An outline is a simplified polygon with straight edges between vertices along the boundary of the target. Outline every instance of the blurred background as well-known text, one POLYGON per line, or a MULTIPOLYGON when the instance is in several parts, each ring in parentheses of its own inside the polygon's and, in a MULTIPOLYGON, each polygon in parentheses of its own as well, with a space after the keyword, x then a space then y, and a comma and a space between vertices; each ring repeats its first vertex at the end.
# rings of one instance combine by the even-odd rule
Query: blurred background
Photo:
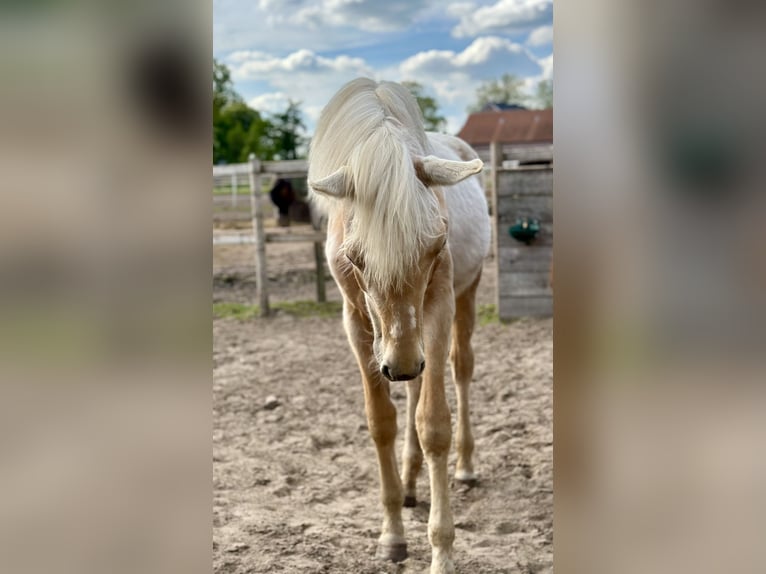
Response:
POLYGON ((589 2, 556 5, 555 45, 557 50, 554 207, 557 221, 554 355, 556 543, 555 563, 565 572, 679 572, 764 571, 764 550, 757 537, 764 529, 766 470, 761 453, 766 435, 764 333, 766 258, 764 228, 763 98, 766 87, 758 60, 764 49, 765 7, 755 2, 589 2))
POLYGON ((0 189, 0 494, 0 572, 210 572, 210 345, 210 128, 211 7, 208 3, 93 1, 4 2, 0 19, 0 189))

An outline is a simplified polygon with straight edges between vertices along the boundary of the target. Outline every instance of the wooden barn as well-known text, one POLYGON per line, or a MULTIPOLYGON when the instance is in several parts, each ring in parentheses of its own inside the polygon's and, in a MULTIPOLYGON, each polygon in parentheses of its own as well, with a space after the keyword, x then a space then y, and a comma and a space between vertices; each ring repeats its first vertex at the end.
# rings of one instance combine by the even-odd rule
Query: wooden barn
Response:
POLYGON ((458 135, 473 146, 491 170, 488 183, 494 230, 493 252, 497 276, 497 307, 500 320, 506 320, 528 316, 550 316, 553 312, 552 283, 553 226, 553 110, 490 109, 470 115, 458 135))
POLYGON ((490 144, 495 141, 503 146, 506 161, 513 165, 545 164, 553 161, 553 109, 527 110, 517 106, 511 107, 489 104, 484 110, 471 114, 457 136, 470 144, 477 152, 482 160, 488 163, 490 159, 490 144))

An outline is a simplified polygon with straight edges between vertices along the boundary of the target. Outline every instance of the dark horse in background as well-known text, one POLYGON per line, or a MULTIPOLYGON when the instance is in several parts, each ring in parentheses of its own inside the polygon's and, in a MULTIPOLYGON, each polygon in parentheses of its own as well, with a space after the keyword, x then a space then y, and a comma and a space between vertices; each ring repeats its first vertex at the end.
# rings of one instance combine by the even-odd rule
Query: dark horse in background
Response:
POLYGON ((296 200, 296 194, 289 180, 279 178, 270 191, 270 197, 272 201, 278 209, 278 226, 287 227, 290 225, 290 215, 289 211, 291 206, 296 200))

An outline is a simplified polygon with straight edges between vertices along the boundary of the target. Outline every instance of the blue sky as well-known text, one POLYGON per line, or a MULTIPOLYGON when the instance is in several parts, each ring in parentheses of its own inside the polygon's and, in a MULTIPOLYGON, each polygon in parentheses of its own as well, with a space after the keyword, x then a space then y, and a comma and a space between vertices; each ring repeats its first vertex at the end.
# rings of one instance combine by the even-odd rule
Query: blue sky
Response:
POLYGON ((476 89, 483 80, 498 78, 504 73, 514 74, 525 80, 525 88, 531 95, 538 80, 553 77, 552 0, 492 0, 484 1, 418 0, 214 0, 214 56, 232 70, 236 89, 252 107, 263 112, 283 111, 289 98, 301 101, 308 134, 312 133, 317 117, 328 100, 344 83, 358 76, 397 81, 414 80, 423 85, 427 94, 435 97, 452 133, 459 131, 466 117, 466 107, 474 101, 476 89))

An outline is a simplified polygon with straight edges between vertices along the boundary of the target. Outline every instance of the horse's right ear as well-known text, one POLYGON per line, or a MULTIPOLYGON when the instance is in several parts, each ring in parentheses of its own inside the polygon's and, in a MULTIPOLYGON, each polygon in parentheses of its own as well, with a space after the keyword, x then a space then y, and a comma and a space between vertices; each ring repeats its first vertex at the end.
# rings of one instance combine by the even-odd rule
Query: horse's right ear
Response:
POLYGON ((350 186, 351 178, 350 170, 347 166, 343 166, 328 176, 318 181, 309 181, 308 184, 318 194, 333 198, 340 199, 350 196, 351 192, 350 186))
POLYGON ((416 155, 413 160, 413 164, 418 178, 426 185, 438 185, 447 186, 456 184, 465 179, 480 172, 483 167, 483 163, 480 159, 476 158, 470 161, 454 161, 431 156, 422 157, 416 155))

